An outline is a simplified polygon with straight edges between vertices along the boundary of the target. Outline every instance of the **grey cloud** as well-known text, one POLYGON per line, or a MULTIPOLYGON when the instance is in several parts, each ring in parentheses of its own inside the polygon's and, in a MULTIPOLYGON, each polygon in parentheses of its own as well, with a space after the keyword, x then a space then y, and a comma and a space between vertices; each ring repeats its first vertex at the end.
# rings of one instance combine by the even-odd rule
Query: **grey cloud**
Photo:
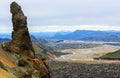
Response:
MULTIPOLYGON (((23 9, 26 16, 28 16, 28 22, 30 26, 34 26, 37 25, 41 26, 46 25, 77 25, 84 24, 90 25, 88 24, 105 25, 120 25, 119 20, 120 22, 120 4, 119 6, 120 0, 23 0, 14 0, 17 2, 21 5, 23 9)), ((0 20, 5 20, 3 21, 9 22, 8 18, 10 18, 9 8, 9 4, 13 1, 9 0, 5 0, 1 2, 0 9, 1 12, 0 16, 0 20), (5 9, 1 8, 4 7, 5 9)), ((0 24, 4 23, 5 22, 1 22, 0 24)))

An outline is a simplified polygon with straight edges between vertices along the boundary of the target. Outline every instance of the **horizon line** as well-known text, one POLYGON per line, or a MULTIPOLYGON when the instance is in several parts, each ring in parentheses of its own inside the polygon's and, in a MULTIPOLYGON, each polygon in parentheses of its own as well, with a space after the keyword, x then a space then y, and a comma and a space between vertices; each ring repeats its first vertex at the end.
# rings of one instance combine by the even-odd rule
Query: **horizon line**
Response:
MULTIPOLYGON (((78 30, 83 30, 98 31, 120 31, 120 26, 116 26, 106 25, 75 25, 71 26, 63 25, 51 25, 47 26, 28 26, 29 33, 30 32, 62 32, 60 31, 67 32, 72 32, 78 30)), ((5 26, 1 26, 0 33, 8 33, 12 32, 12 27, 10 28, 5 26)))
MULTIPOLYGON (((98 31, 111 32, 120 32, 120 30, 77 30, 73 31, 51 31, 53 32, 49 31, 29 31, 29 33, 51 33, 54 32, 52 33, 59 32, 69 32, 82 31, 98 31)), ((11 32, 0 32, 0 34, 9 34, 13 32, 11 32)))

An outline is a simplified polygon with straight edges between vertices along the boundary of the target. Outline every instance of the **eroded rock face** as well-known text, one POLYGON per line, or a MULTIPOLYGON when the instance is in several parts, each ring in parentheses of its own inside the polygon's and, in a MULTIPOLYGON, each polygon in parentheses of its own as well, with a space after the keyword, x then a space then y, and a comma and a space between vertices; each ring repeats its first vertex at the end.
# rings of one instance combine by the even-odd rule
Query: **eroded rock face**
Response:
MULTIPOLYGON (((49 66, 47 65, 47 61, 44 57, 36 58, 35 59, 34 51, 30 37, 29 32, 27 26, 27 17, 25 16, 24 15, 22 11, 20 6, 15 2, 13 2, 10 6, 11 11, 12 15, 13 30, 12 35, 12 41, 8 43, 2 44, 0 47, 0 68, 6 72, 3 73, 9 74, 9 72, 11 76, 15 76, 13 77, 9 77, 12 78, 52 78, 49 66)), ((0 73, 0 77, 2 77, 4 76, 1 76, 3 74, 1 74, 0 73)))
POLYGON ((10 5, 10 9, 12 14, 12 20, 13 26, 12 39, 11 46, 10 46, 14 52, 19 52, 17 53, 24 54, 25 56, 25 54, 30 56, 33 57, 34 57, 34 50, 32 46, 32 44, 29 33, 27 26, 27 18, 22 11, 21 7, 15 2, 14 2, 10 5))

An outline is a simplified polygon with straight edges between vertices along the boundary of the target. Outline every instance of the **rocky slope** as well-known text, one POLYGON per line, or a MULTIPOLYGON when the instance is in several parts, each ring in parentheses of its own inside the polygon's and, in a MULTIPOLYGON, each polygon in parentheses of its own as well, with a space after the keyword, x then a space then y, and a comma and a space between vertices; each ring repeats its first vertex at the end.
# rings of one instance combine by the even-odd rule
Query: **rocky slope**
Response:
POLYGON ((32 44, 29 33, 27 26, 27 18, 24 14, 21 8, 16 2, 12 2, 12 5, 11 3, 10 8, 12 15, 13 30, 12 35, 12 41, 8 43, 1 44, 0 49, 0 78, 50 78, 52 77, 51 74, 49 66, 47 64, 47 60, 43 57, 42 56, 38 58, 35 58, 35 51, 32 45, 32 44))
POLYGON ((112 64, 108 63, 104 64, 88 64, 78 63, 62 62, 52 61, 54 62, 50 62, 51 67, 54 74, 55 78, 120 78, 120 72, 119 74, 120 70, 120 66, 119 62, 118 64, 112 63, 114 64, 110 63, 112 64))

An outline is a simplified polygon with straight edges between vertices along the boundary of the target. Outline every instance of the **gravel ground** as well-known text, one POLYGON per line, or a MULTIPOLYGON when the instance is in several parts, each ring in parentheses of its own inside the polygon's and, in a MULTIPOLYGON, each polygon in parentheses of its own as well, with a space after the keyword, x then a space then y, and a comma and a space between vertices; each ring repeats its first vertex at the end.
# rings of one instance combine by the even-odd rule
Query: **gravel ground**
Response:
POLYGON ((62 55, 59 57, 55 58, 55 60, 60 61, 72 61, 72 60, 76 61, 77 59, 77 61, 81 60, 79 61, 83 60, 88 61, 94 60, 94 58, 97 58, 102 56, 108 53, 114 52, 120 49, 120 46, 115 46, 107 45, 103 45, 101 46, 100 46, 92 48, 77 49, 66 49, 61 51, 61 53, 67 53, 69 54, 62 55))
POLYGON ((75 63, 65 62, 51 61, 53 62, 49 62, 50 66, 51 66, 51 70, 52 70, 55 77, 56 78, 120 78, 120 64, 91 64, 75 63))

